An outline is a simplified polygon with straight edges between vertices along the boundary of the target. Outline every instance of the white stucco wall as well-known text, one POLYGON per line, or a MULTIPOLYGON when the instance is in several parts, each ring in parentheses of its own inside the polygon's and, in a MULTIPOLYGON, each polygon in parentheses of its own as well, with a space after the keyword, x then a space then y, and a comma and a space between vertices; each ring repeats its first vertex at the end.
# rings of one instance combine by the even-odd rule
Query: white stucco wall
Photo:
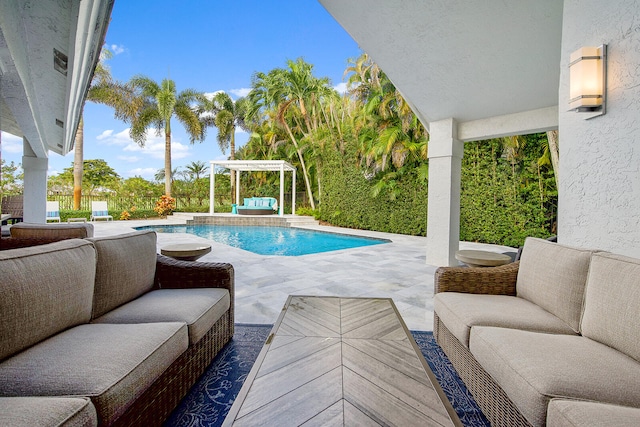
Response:
POLYGON ((601 249, 640 258, 640 3, 633 0, 565 0, 564 12, 561 71, 559 94, 560 174, 560 191, 558 237, 560 243, 601 249), (604 43, 608 45, 608 95, 606 115, 586 120, 578 113, 568 111, 568 60, 570 53, 583 46, 598 46, 604 43))

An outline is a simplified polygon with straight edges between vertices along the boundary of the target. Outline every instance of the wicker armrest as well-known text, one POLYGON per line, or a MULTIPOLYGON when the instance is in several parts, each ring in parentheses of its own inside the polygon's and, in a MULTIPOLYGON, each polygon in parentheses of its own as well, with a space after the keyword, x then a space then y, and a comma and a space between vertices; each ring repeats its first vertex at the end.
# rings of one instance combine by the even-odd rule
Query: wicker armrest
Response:
POLYGON ((234 270, 232 265, 227 263, 216 263, 185 261, 180 261, 158 254, 157 256, 155 284, 157 288, 162 288, 166 289, 173 288, 223 288, 228 289, 233 297, 234 291, 234 270))
POLYGON ((56 242, 61 240, 65 240, 67 238, 53 237, 34 237, 24 238, 8 237, 0 238, 0 250, 7 250, 28 247, 42 245, 56 242))
POLYGON ((445 292, 455 292, 500 295, 515 295, 516 291, 515 287, 518 272, 519 260, 512 263, 496 267, 478 267, 474 268, 460 267, 441 267, 436 270, 434 278, 434 293, 445 292))

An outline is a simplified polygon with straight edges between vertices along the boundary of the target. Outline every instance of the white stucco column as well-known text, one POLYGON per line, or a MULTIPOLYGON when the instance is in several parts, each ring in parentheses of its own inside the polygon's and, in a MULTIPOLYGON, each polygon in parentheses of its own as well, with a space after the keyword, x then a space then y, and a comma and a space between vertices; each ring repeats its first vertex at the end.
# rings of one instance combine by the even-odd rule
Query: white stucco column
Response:
POLYGON ((428 149, 429 167, 427 233, 427 246, 426 263, 435 266, 446 266, 457 265, 455 254, 459 247, 460 229, 460 196, 461 174, 461 161, 465 144, 457 139, 457 124, 453 118, 430 123, 430 137, 428 149))
POLYGON ((214 209, 215 187, 215 164, 212 162, 210 162, 210 207, 209 212, 212 216, 214 213, 214 209))
POLYGON ((23 138, 23 148, 22 167, 24 172, 23 217, 24 222, 35 223, 46 223, 47 178, 48 162, 48 158, 37 158, 27 140, 23 138))

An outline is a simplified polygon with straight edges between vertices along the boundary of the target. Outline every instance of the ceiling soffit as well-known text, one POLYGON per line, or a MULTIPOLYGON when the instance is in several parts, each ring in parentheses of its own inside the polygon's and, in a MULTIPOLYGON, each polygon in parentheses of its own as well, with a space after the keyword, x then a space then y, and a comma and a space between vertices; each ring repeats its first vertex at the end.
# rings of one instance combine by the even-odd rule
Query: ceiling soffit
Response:
POLYGON ((26 138, 37 157, 47 157, 49 150, 64 155, 72 149, 82 104, 102 45, 114 0, 27 0, 23 1, 7 0, 0 3, 0 70, 2 74, 0 91, 4 104, 11 110, 12 114, 2 118, 2 129, 26 138))
POLYGON ((522 2, 509 2, 498 0, 471 2, 464 0, 318 0, 385 72, 394 83, 426 126, 432 122, 452 118, 461 123, 515 115, 522 118, 522 113, 557 108, 563 3, 556 0, 542 0, 522 2))

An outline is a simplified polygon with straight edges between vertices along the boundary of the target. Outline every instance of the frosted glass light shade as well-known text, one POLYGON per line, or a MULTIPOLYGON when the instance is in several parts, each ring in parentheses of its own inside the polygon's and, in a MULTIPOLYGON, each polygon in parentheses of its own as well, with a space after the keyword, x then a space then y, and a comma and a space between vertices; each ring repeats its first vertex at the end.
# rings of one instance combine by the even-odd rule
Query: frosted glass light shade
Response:
POLYGON ((600 47, 584 47, 574 52, 570 56, 570 84, 569 109, 579 111, 596 111, 602 108, 604 103, 605 87, 605 60, 606 48, 604 45, 600 47))

